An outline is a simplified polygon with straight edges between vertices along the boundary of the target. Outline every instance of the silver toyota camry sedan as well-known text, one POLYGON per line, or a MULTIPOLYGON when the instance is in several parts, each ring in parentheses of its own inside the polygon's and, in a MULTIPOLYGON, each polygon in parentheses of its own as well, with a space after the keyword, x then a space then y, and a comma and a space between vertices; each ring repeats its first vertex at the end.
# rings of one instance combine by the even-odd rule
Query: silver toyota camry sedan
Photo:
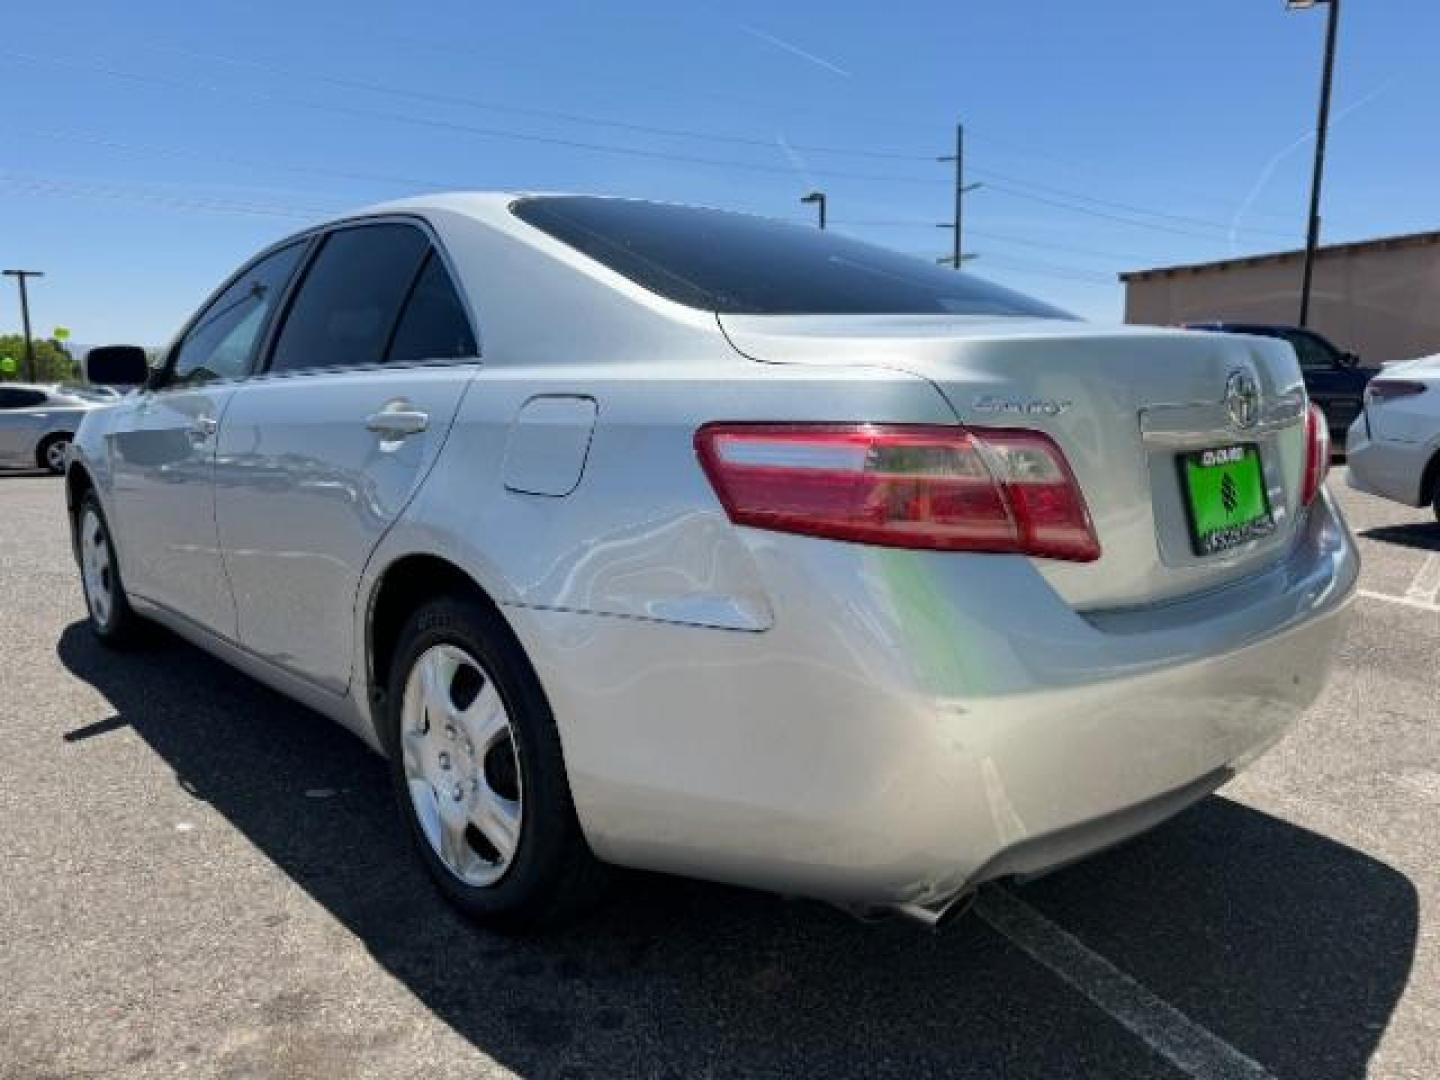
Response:
MULTIPOLYGON (((390 203, 299 234, 264 251, 226 282, 185 326, 144 389, 86 417, 74 441, 66 485, 82 582, 95 633, 119 646, 152 619, 341 723, 386 756, 415 850, 446 895, 467 913, 497 926, 528 927, 572 915, 599 894, 607 865, 644 868, 823 898, 862 913, 901 912, 932 925, 960 910, 981 882, 1050 869, 1140 833, 1211 792, 1273 744, 1320 691, 1357 577, 1357 550, 1324 485, 1329 449, 1290 346, 1262 338, 1093 325, 981 280, 822 231, 711 209, 595 197, 457 194, 390 203)), ((143 355, 120 345, 91 354, 92 380, 143 379, 143 355)))

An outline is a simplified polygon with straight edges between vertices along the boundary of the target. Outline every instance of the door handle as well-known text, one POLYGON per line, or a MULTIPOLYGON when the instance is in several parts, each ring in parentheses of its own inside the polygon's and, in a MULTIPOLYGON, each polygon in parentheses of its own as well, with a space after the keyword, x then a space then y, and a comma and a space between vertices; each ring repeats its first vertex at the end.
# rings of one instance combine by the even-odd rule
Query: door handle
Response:
POLYGON ((428 428, 429 418, 428 413, 414 408, 408 401, 398 400, 386 404, 381 410, 367 417, 365 423, 368 430, 381 435, 386 439, 401 439, 424 431, 428 428))
POLYGON ((215 434, 218 429, 218 422, 215 418, 207 416, 200 416, 193 420, 189 428, 189 434, 192 440, 198 443, 206 440, 215 434))

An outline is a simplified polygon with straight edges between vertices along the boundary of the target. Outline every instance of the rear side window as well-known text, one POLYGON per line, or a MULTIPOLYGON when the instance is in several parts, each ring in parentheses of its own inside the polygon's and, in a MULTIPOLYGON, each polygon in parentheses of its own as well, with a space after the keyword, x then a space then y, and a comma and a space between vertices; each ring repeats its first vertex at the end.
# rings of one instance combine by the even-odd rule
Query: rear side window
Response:
POLYGON ((427 256, 397 325, 386 356, 386 363, 412 363, 427 360, 476 356, 478 350, 469 322, 457 291, 440 257, 433 250, 427 256))
POLYGON ((31 408, 45 404, 47 400, 46 394, 42 391, 37 390, 14 388, 0 388, 0 410, 7 409, 18 409, 31 408))
POLYGON ((561 196, 520 199, 511 208, 518 217, 660 296, 696 308, 723 313, 788 314, 950 314, 1068 318, 1065 313, 1044 303, 977 278, 826 231, 743 214, 710 209, 585 196, 561 196))
POLYGON ((371 365, 383 362, 399 313, 430 247, 424 232, 410 225, 386 223, 345 228, 329 235, 305 274, 277 340, 269 368, 276 372, 371 365))
POLYGON ((180 344, 166 386, 195 386, 218 379, 243 377, 249 373, 254 353, 266 323, 279 300, 305 249, 305 242, 297 242, 272 253, 245 270, 201 312, 180 344))

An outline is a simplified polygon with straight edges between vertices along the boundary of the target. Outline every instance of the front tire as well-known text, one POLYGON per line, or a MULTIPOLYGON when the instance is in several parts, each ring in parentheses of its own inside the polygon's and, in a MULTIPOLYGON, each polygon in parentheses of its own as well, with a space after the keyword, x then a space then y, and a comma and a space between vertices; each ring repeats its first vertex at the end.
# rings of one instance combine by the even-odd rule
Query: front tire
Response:
POLYGON ((471 599, 441 598, 423 605, 409 617, 399 637, 386 700, 390 768, 398 805, 418 854, 443 895, 469 918, 498 929, 527 930, 562 921, 589 906, 603 889, 604 871, 586 844, 573 806, 554 718, 531 666, 503 620, 493 610, 471 599))
POLYGON ((68 452, 71 440, 71 435, 61 433, 48 436, 38 444, 36 453, 37 465, 54 475, 64 475, 67 467, 68 452))
POLYGON ((133 643, 140 635, 139 620, 131 608, 121 580, 118 561, 108 525, 96 493, 93 488, 85 493, 76 512, 75 525, 75 546, 80 565, 82 585, 92 629, 102 643, 112 647, 122 647, 133 643))

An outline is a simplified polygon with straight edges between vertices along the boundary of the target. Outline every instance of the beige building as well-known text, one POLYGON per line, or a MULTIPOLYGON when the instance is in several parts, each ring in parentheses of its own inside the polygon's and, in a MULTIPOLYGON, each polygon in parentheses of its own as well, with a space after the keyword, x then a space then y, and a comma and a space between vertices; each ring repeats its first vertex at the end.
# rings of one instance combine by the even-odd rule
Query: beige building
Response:
MULTIPOLYGON (((1366 366, 1440 353, 1440 231, 1322 247, 1317 254, 1309 325, 1344 349, 1358 353, 1366 366)), ((1215 320, 1292 324, 1297 320, 1304 251, 1291 251, 1214 262, 1124 273, 1119 276, 1126 287, 1126 319, 1127 323, 1166 325, 1215 320)))

